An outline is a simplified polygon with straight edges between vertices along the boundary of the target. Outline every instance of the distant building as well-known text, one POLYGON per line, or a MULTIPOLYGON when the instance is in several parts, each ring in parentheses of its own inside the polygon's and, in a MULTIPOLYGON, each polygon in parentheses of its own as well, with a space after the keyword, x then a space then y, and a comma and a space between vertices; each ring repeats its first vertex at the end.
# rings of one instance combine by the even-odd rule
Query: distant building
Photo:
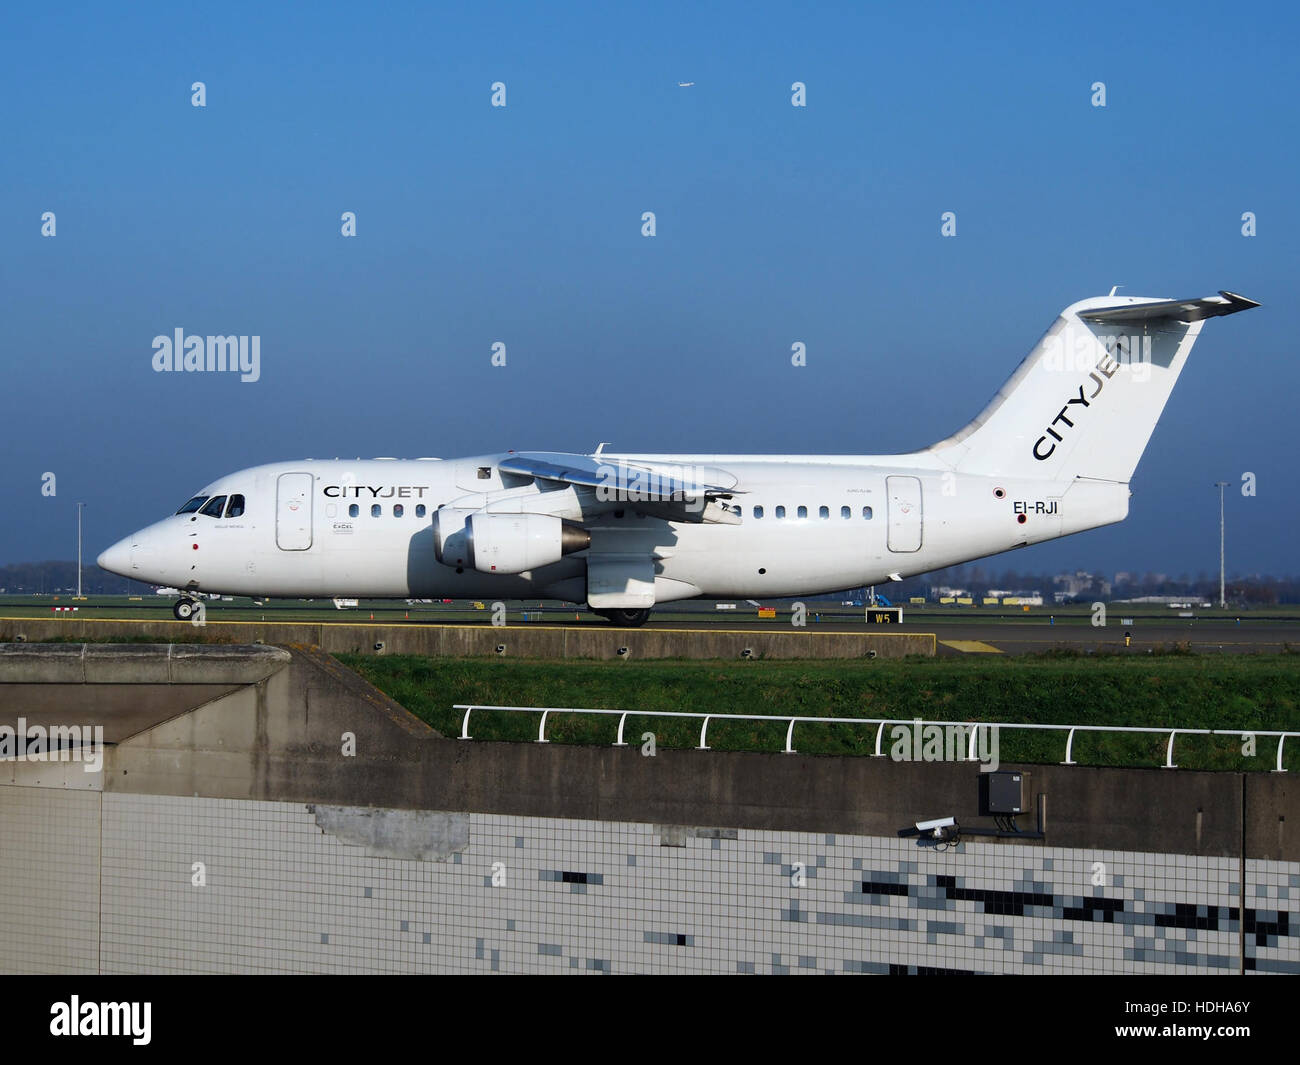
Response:
POLYGON ((1059 574, 1053 579, 1058 588, 1053 594, 1054 601, 1061 602, 1082 597, 1094 596, 1100 599, 1108 599, 1111 589, 1111 582, 1085 571, 1077 571, 1072 574, 1059 574))

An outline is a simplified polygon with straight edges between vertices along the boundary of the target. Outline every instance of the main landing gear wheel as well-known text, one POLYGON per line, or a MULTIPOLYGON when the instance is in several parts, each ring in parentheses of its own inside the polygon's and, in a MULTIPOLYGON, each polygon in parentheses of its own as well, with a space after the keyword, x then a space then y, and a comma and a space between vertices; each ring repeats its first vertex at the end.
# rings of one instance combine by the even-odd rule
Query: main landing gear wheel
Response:
POLYGON ((600 616, 605 618, 615 626, 632 628, 641 626, 648 620, 651 610, 647 609, 619 609, 596 611, 600 616))
POLYGON ((192 599, 184 598, 177 601, 173 607, 173 612, 176 619, 182 621, 186 621, 190 620, 195 610, 197 604, 192 599))

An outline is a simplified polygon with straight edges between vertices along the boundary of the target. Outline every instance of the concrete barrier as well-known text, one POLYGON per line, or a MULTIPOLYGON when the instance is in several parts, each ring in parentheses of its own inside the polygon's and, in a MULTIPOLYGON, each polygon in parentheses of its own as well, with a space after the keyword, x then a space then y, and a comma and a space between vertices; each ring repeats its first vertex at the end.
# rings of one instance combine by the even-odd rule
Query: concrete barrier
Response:
POLYGON ((0 682, 8 684, 203 684, 224 685, 257 683, 291 662, 289 652, 272 646, 240 647, 176 644, 97 644, 61 643, 57 644, 9 643, 0 640, 0 682))
POLYGON ((659 628, 622 629, 588 626, 386 624, 211 621, 201 628, 187 622, 71 618, 63 619, 0 619, 0 644, 22 637, 28 641, 137 639, 143 635, 163 641, 200 639, 206 644, 315 645, 330 653, 407 654, 434 657, 479 657, 498 656, 553 659, 681 658, 686 659, 851 659, 875 656, 885 658, 936 654, 934 634, 867 631, 860 633, 832 633, 793 629, 770 631, 659 628))

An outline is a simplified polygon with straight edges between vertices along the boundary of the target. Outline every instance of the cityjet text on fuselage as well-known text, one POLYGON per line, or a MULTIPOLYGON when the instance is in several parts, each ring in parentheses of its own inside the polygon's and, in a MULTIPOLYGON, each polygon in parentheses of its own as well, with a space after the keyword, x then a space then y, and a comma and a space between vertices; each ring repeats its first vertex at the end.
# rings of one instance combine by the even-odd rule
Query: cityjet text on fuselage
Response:
POLYGON ((408 499, 423 499, 429 486, 406 485, 390 486, 346 485, 327 485, 323 490, 324 497, 335 499, 387 499, 391 498, 408 499))

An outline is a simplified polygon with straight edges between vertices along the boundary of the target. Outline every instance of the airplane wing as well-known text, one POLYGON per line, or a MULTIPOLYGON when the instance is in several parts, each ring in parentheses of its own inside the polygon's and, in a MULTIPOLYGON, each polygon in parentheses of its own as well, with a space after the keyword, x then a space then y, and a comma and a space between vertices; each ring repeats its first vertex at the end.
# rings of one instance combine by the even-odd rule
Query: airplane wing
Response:
POLYGON ((592 490, 599 503, 629 503, 648 513, 674 520, 714 523, 740 524, 740 509, 719 500, 730 500, 738 482, 735 476, 716 468, 627 461, 613 456, 591 456, 560 453, 524 452, 510 455, 498 461, 498 469, 504 474, 592 490))

